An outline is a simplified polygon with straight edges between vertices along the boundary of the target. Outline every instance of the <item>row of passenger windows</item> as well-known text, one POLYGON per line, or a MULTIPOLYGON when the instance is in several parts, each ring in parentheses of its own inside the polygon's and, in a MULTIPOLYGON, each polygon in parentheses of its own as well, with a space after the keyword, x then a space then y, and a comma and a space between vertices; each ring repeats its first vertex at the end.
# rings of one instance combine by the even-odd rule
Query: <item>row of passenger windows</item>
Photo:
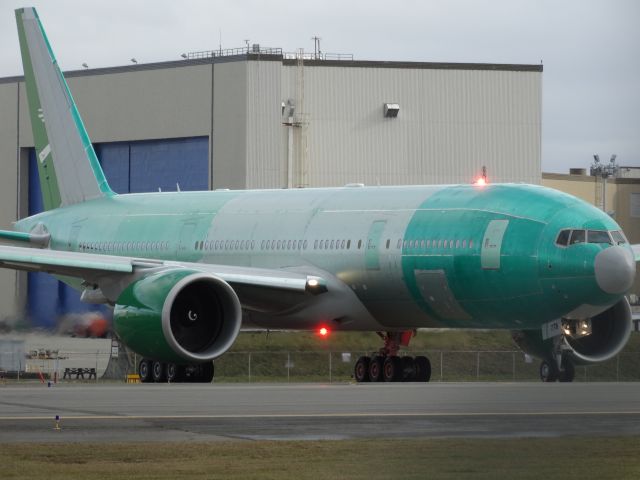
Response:
POLYGON ((137 241, 117 242, 80 242, 78 245, 79 250, 84 251, 114 252, 149 251, 154 251, 158 252, 167 251, 170 249, 170 243, 167 241, 137 241))
MULTIPOLYGON (((93 252, 111 252, 115 253, 130 252, 165 252, 170 250, 170 241, 129 241, 127 242, 80 242, 78 246, 80 251, 93 252)), ((460 240, 426 239, 407 240, 397 239, 396 248, 413 249, 460 249, 473 248, 473 240, 464 239, 460 240)), ((195 242, 194 249, 202 251, 247 251, 255 249, 257 243, 253 240, 208 240, 195 242)), ((363 249, 364 243, 360 238, 357 242, 348 239, 320 239, 313 242, 313 250, 349 250, 353 247, 359 249, 363 249)), ((260 250, 285 250, 289 251, 306 250, 309 246, 307 240, 261 240, 260 245, 260 250)), ((372 240, 365 246, 369 249, 376 248, 372 240)), ((392 241, 388 238, 385 243, 385 248, 389 249, 392 241)))
MULTIPOLYGON (((413 249, 461 249, 473 248, 474 243, 472 239, 453 240, 435 239, 425 239, 407 240, 397 239, 396 248, 413 249)), ((201 251, 241 251, 254 250, 257 243, 253 240, 208 240, 204 241, 195 241, 194 249, 201 251)), ((363 248, 364 242, 360 239, 352 243, 352 239, 316 239, 313 243, 312 250, 346 250, 363 248)), ((261 240, 259 246, 260 250, 285 250, 289 251, 306 250, 309 246, 307 240, 261 240)), ((370 239, 366 246, 367 249, 375 248, 374 242, 370 239)), ((385 249, 391 248, 391 239, 387 239, 385 243, 385 249)))
POLYGON ((628 243, 624 235, 621 231, 586 230, 582 229, 564 229, 560 231, 556 240, 556 244, 560 246, 568 246, 580 243, 588 243, 618 245, 628 243))

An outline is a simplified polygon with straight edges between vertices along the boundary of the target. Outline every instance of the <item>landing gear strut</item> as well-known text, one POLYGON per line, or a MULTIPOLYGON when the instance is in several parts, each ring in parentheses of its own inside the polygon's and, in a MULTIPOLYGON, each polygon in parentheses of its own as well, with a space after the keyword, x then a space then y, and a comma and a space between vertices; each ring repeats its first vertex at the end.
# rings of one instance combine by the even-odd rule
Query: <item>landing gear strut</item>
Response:
POLYGON ((384 342, 384 346, 372 357, 362 356, 356 362, 354 370, 354 377, 357 383, 368 382, 397 382, 401 381, 408 382, 429 382, 431 374, 431 366, 427 357, 423 356, 412 357, 408 356, 399 357, 398 353, 401 346, 407 346, 415 331, 405 331, 403 332, 377 332, 384 342))
POLYGON ((180 382, 203 383, 211 383, 214 376, 214 367, 213 362, 208 362, 200 364, 179 365, 174 363, 166 363, 143 358, 138 365, 138 371, 141 382, 146 383, 154 382, 159 383, 164 382, 175 383, 180 382))

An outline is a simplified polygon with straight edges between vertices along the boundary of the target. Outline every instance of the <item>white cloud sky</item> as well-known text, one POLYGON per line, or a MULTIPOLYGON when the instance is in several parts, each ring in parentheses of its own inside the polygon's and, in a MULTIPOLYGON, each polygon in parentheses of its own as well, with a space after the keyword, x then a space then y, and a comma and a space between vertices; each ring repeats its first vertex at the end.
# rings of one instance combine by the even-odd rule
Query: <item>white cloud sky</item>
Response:
POLYGON ((0 4, 0 77, 22 74, 13 9, 25 6, 36 6, 63 70, 78 70, 85 61, 91 68, 127 64, 133 56, 141 63, 179 59, 181 52, 216 49, 222 37, 222 48, 242 47, 245 40, 290 51, 300 48, 313 51, 312 36, 319 35, 323 52, 352 53, 358 60, 387 60, 537 64, 543 61, 543 120, 542 155, 543 171, 566 172, 571 166, 588 167, 595 152, 606 158, 616 152, 619 164, 640 166, 640 2, 636 0, 471 0, 321 1, 248 0, 228 1, 114 0, 106 1, 70 0, 3 0, 0 4))

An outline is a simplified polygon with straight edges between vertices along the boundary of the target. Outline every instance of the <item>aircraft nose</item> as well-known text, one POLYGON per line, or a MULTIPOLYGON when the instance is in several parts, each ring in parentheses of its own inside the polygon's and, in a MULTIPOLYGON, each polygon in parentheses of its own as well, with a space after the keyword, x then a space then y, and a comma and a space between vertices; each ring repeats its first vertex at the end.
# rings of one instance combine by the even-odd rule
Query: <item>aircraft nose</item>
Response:
POLYGON ((636 267, 634 258, 631 252, 626 248, 619 246, 612 246, 596 254, 594 267, 596 280, 599 287, 605 292, 611 294, 622 294, 627 292, 632 285, 635 277, 636 267))

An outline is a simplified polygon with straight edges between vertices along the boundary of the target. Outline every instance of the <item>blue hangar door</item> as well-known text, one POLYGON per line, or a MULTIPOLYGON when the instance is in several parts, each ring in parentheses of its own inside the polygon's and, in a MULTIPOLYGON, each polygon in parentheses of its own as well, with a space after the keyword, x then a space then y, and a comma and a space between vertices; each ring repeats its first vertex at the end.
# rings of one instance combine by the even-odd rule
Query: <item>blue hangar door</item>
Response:
MULTIPOLYGON (((175 191, 178 185, 182 191, 208 189, 208 137, 189 137, 191 138, 95 144, 95 149, 110 186, 117 193, 137 193, 159 191, 175 191)), ((80 293, 50 275, 41 273, 28 273, 28 314, 33 326, 52 329, 57 327, 59 319, 69 314, 79 314, 97 311, 110 318, 111 314, 109 309, 103 306, 80 303, 80 293)), ((42 196, 38 177, 35 150, 31 148, 29 154, 29 183, 28 210, 30 216, 43 211, 42 196)))

